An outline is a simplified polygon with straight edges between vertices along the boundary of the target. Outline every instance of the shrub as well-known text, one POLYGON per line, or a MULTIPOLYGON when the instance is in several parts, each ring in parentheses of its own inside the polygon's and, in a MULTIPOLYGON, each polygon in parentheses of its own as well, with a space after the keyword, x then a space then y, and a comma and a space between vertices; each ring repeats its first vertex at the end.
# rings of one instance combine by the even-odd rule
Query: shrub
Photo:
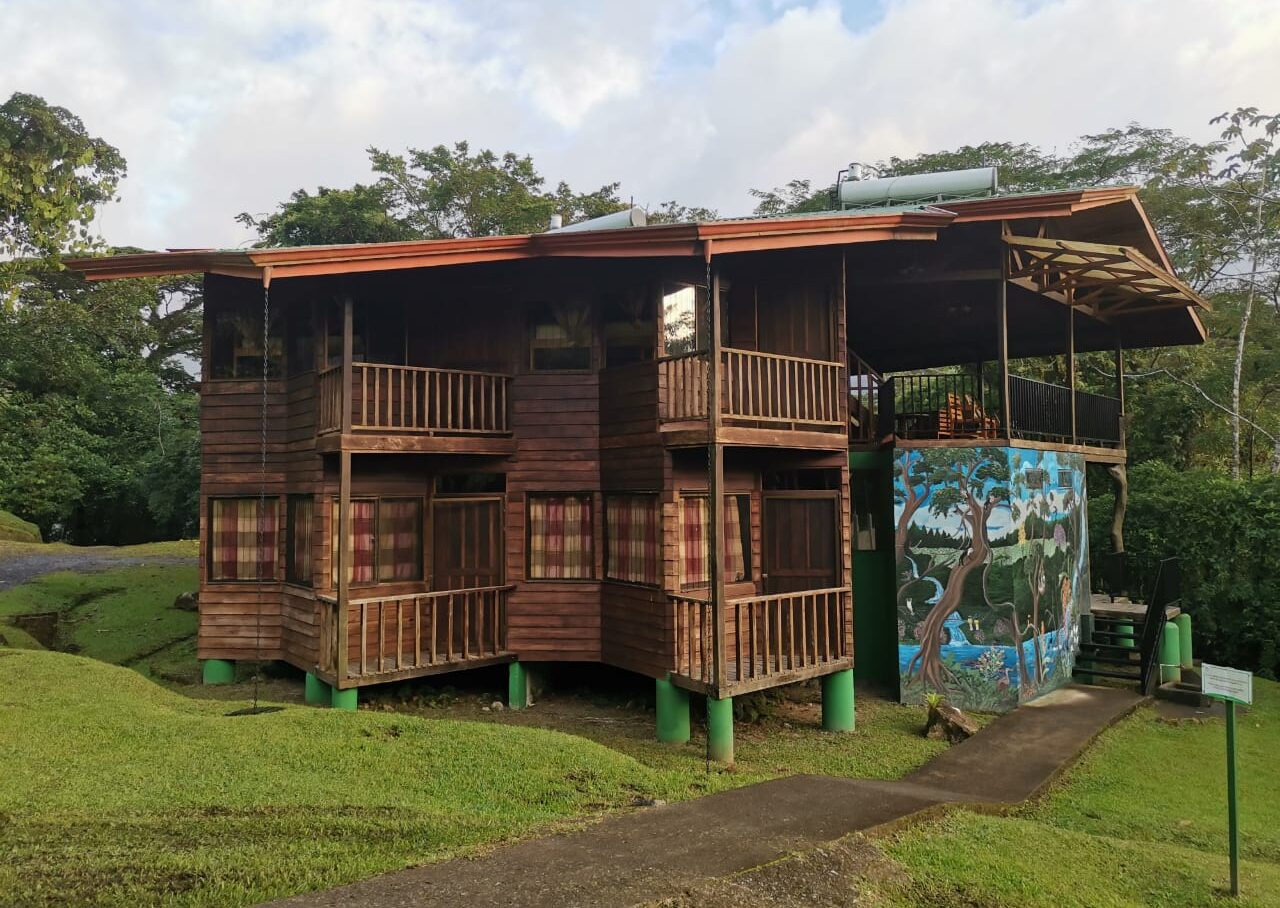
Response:
MULTIPOLYGON (((1180 558, 1184 607, 1192 617, 1197 658, 1253 671, 1271 679, 1280 677, 1280 476, 1250 481, 1235 481, 1216 473, 1176 470, 1158 461, 1133 466, 1129 471, 1130 493, 1125 529, 1125 550, 1143 556, 1180 558)), ((1091 496, 1089 507, 1094 576, 1100 576, 1101 557, 1110 551, 1109 532, 1113 498, 1110 494, 1091 496)))

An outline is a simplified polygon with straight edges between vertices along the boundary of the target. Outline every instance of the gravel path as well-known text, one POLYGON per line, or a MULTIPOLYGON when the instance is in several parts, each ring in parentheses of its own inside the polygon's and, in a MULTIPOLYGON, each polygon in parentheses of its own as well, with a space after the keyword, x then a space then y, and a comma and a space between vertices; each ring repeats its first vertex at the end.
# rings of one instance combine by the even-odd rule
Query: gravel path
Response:
POLYGON ((0 591, 32 580, 44 574, 67 571, 84 572, 95 572, 114 568, 147 564, 195 564, 195 558, 179 556, 125 557, 114 555, 109 547, 90 547, 82 551, 73 552, 20 554, 0 560, 0 591))

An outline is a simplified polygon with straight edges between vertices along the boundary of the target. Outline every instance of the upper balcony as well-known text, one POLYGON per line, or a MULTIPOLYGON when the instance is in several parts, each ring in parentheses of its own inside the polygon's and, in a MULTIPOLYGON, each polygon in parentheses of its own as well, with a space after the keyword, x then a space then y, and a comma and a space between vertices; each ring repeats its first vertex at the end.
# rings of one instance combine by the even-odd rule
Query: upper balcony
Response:
MULTIPOLYGON (((842 363, 723 347, 720 352, 720 424, 718 440, 731 444, 828 449, 845 447, 846 412, 844 367, 842 363)), ((708 354, 704 351, 660 358, 659 363, 659 422, 665 441, 672 445, 698 445, 708 443, 708 354)))
POLYGON ((350 367, 349 413, 344 413, 343 366, 330 367, 318 373, 316 393, 316 428, 320 450, 389 451, 447 453, 508 454, 515 450, 509 423, 509 395, 511 376, 503 373, 355 362, 350 367))

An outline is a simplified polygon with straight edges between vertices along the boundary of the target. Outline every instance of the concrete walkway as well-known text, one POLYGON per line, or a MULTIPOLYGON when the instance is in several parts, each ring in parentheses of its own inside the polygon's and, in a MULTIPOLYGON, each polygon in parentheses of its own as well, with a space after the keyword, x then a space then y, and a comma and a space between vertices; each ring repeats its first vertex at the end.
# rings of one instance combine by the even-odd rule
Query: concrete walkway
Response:
POLYGON ((460 859, 397 872, 325 892, 302 895, 273 904, 297 908, 437 906, 453 905, 552 908, 635 905, 673 896, 698 883, 758 866, 793 851, 811 848, 853 832, 868 830, 947 803, 1015 804, 1039 792, 1076 759, 1098 733, 1138 706, 1144 699, 1131 690, 1070 685, 993 721, 978 735, 944 753, 899 782, 796 776, 614 817, 575 833, 537 839, 500 849, 477 859, 460 859))

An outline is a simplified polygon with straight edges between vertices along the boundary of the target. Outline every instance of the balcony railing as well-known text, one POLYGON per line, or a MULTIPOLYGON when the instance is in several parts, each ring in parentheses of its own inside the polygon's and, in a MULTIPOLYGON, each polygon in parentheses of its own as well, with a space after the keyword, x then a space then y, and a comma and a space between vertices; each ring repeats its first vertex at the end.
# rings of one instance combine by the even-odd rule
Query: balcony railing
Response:
MULTIPOLYGON (((744 685, 817 672, 849 657, 847 642, 849 591, 843 587, 731 599, 724 605, 726 677, 722 686, 744 685)), ((674 594, 670 598, 675 639, 674 673, 709 687, 714 681, 714 622, 709 601, 674 594)))
MULTIPOLYGON (((840 363, 728 348, 721 351, 721 413, 724 418, 741 422, 801 425, 812 428, 839 427, 843 425, 841 398, 846 393, 842 386, 840 363)), ((707 363, 704 351, 661 359, 659 363, 666 389, 661 411, 662 421, 705 420, 708 412, 707 363)))
MULTIPOLYGON (((508 396, 510 376, 504 374, 450 369, 364 363, 353 363, 352 368, 352 399, 351 430, 356 431, 390 431, 405 433, 464 435, 503 434, 508 433, 508 396)), ((330 368, 320 373, 318 388, 318 433, 342 430, 342 368, 330 368)))
POLYGON ((408 676, 499 657, 506 655, 506 615, 509 586, 492 586, 479 588, 349 600, 344 621, 340 619, 338 601, 333 596, 317 596, 321 611, 319 654, 321 670, 339 679, 368 679, 391 675, 408 676))

